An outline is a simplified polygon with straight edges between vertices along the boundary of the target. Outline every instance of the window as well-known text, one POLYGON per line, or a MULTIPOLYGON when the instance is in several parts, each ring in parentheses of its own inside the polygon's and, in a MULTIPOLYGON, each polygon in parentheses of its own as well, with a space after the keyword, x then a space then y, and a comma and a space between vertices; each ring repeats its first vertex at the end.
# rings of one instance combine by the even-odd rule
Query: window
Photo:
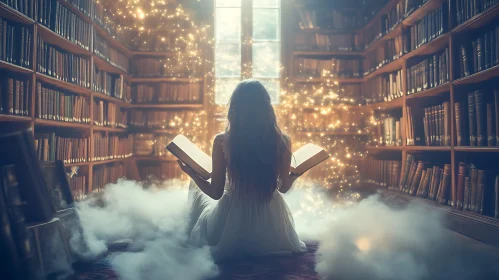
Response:
POLYGON ((216 104, 226 104, 237 83, 243 79, 252 78, 260 80, 266 87, 270 94, 274 104, 279 103, 280 79, 280 42, 281 38, 280 23, 280 0, 215 0, 215 100, 216 104))

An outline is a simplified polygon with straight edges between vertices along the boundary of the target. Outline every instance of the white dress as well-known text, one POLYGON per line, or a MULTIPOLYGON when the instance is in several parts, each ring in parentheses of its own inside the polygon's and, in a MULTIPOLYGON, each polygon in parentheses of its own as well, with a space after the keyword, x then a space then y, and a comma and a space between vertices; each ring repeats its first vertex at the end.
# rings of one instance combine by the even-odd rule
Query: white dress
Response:
MULTIPOLYGON (((306 251, 306 245, 299 239, 294 227, 294 222, 290 211, 280 192, 276 191, 269 203, 263 203, 254 198, 257 197, 249 191, 243 191, 233 188, 227 179, 224 192, 220 200, 214 200, 202 192, 192 180, 189 186, 189 201, 192 205, 190 219, 191 224, 188 229, 190 233, 190 241, 197 246, 209 246, 213 257, 216 261, 235 257, 250 255, 283 254, 306 251)), ((224 150, 226 160, 229 156, 225 148, 224 150)))

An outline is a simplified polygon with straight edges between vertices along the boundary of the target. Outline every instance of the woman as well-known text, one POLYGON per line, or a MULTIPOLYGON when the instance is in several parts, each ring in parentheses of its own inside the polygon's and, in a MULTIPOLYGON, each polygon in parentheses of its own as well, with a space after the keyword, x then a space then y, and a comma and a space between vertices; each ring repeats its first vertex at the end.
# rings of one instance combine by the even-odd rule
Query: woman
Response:
POLYGON ((198 176, 193 170, 179 162, 180 167, 193 179, 190 185, 189 194, 192 205, 190 232, 191 241, 200 246, 209 245, 216 260, 245 255, 257 255, 287 252, 302 252, 306 250, 305 244, 299 240, 294 228, 293 218, 281 194, 288 191, 298 176, 290 175, 291 143, 288 137, 283 134, 277 125, 275 115, 268 92, 260 82, 255 80, 245 80, 238 85, 232 95, 228 115, 228 126, 225 132, 215 137, 212 152, 212 181, 207 181, 198 176))

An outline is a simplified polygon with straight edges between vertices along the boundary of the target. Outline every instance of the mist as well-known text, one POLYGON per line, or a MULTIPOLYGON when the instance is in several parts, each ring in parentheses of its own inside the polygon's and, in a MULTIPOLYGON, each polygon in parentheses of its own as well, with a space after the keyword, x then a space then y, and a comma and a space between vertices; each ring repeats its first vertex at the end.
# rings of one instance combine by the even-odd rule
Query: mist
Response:
POLYGON ((120 279, 131 280, 176 279, 196 280, 217 276, 218 269, 211 256, 209 248, 196 248, 189 246, 186 231, 188 213, 187 186, 179 181, 152 184, 144 188, 144 184, 133 181, 120 180, 116 183, 107 185, 101 196, 90 199, 78 205, 78 211, 88 249, 87 257, 97 257, 107 252, 109 244, 122 240, 134 240, 126 252, 120 253, 109 257, 111 264, 120 276, 120 279))
MULTIPOLYGON (((391 209, 383 203, 377 195, 363 200, 356 194, 333 195, 320 185, 299 181, 284 197, 294 218, 296 230, 302 240, 320 242, 316 260, 316 270, 322 279, 418 280, 435 279, 498 279, 489 277, 492 273, 499 274, 495 267, 499 260, 496 255, 466 247, 461 240, 441 226, 441 216, 410 204, 406 209, 391 209)), ((196 248, 189 245, 186 231, 189 209, 187 198, 187 183, 173 181, 145 185, 136 181, 120 180, 115 184, 109 184, 100 195, 78 204, 78 211, 81 221, 87 249, 84 253, 88 258, 96 258, 106 253, 110 244, 120 240, 133 240, 127 251, 108 256, 110 263, 123 280, 178 279, 193 280, 214 278, 219 274, 219 269, 211 257, 209 248, 196 248)))

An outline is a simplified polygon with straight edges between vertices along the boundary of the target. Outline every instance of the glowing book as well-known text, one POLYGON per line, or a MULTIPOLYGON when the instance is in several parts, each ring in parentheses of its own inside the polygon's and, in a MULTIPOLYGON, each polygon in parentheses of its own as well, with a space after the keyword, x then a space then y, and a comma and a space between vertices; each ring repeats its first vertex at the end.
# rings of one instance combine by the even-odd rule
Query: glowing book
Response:
POLYGON ((310 143, 303 146, 299 149, 293 153, 293 157, 292 158, 290 171, 294 174, 300 175, 327 159, 329 155, 323 148, 310 143))
POLYGON ((195 171, 199 175, 206 180, 211 177, 212 169, 212 160, 210 156, 205 153, 192 142, 183 135, 177 135, 166 147, 169 151, 185 164, 195 171))
MULTIPOLYGON (((195 171, 200 176, 207 181, 211 177, 212 169, 212 160, 210 156, 205 153, 192 142, 183 135, 178 135, 165 147, 181 161, 195 171)), ((297 150, 293 155, 290 169, 292 173, 300 175, 317 165, 329 157, 328 153, 322 148, 313 144, 306 144, 306 145, 297 150)))

